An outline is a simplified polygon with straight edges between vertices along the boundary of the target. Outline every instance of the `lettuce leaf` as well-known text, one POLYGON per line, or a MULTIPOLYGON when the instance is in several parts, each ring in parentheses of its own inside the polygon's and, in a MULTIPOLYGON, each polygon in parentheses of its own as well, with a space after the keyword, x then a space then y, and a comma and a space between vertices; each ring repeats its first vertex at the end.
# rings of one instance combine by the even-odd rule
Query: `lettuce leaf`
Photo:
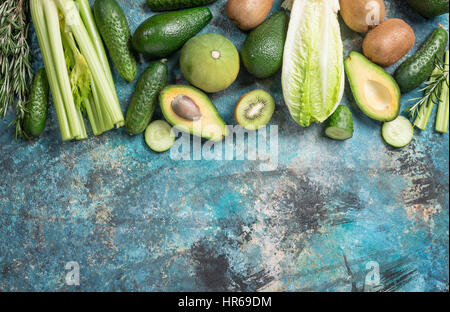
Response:
POLYGON ((323 122, 334 112, 342 98, 345 80, 343 58, 343 47, 337 15, 339 4, 337 0, 289 0, 282 4, 287 8, 291 7, 291 16, 284 54, 282 77, 283 94, 285 101, 294 120, 302 126, 306 127, 315 122, 323 122))

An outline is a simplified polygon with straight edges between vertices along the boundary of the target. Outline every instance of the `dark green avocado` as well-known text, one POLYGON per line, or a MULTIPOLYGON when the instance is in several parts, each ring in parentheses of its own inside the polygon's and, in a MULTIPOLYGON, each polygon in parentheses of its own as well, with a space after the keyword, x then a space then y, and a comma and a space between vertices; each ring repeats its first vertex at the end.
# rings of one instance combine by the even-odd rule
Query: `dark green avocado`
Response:
POLYGON ((249 73, 258 78, 267 78, 273 75, 279 70, 282 65, 284 47, 286 39, 289 22, 289 18, 285 12, 276 12, 272 16, 250 33, 244 44, 241 54, 243 63, 249 73))
POLYGON ((147 55, 154 59, 160 59, 168 56, 180 49, 188 40, 194 36, 208 24, 212 18, 212 14, 208 7, 199 7, 190 9, 164 13, 152 16, 141 24, 133 35, 132 42, 134 48, 139 52, 147 55))

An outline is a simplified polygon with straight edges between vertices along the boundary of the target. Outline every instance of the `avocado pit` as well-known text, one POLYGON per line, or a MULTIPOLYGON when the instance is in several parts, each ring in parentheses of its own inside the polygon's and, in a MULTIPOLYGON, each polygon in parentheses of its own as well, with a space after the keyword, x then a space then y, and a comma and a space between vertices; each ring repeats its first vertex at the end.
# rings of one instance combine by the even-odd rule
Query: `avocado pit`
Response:
POLYGON ((199 107, 192 98, 188 96, 183 94, 179 94, 171 103, 172 108, 176 115, 184 119, 191 121, 197 121, 201 119, 202 115, 201 111, 199 107))

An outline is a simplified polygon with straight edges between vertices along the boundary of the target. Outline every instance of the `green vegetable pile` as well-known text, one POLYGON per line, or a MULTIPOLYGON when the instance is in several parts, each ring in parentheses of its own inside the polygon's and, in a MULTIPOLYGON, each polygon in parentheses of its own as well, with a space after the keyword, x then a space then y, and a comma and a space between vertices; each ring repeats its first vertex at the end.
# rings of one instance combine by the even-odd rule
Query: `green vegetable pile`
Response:
MULTIPOLYGON (((246 70, 257 79, 265 79, 280 72, 284 99, 293 119, 303 127, 325 122, 325 136, 335 140, 351 139, 355 131, 351 109, 340 104, 344 93, 346 73, 356 103, 363 113, 382 123, 382 136, 389 145, 403 148, 413 139, 414 127, 425 131, 435 105, 437 105, 436 132, 447 133, 449 120, 449 69, 448 32, 441 26, 436 28, 417 52, 401 64, 392 76, 384 68, 395 64, 408 54, 416 40, 414 30, 402 19, 386 17, 386 7, 383 0, 285 0, 281 7, 287 10, 270 14, 274 0, 227 0, 225 15, 240 29, 249 32, 240 53, 231 41, 218 33, 198 34, 213 18, 211 10, 206 6, 216 0, 146 0, 148 6, 158 13, 143 21, 132 35, 125 15, 117 0, 95 0, 92 14, 88 0, 29 0, 31 13, 46 69, 38 72, 32 84, 28 84, 31 74, 27 41, 26 2, 22 0, 5 0, 0 6, 0 114, 4 116, 17 97, 17 133, 26 138, 39 136, 44 129, 48 103, 48 88, 52 95, 63 141, 88 138, 83 115, 88 117, 94 134, 99 135, 116 127, 126 126, 129 135, 144 134, 150 148, 158 152, 168 150, 174 143, 168 123, 192 134, 219 141, 228 135, 225 123, 207 94, 224 91, 235 82, 240 71, 240 59, 246 70), (139 78, 125 118, 121 111, 103 41, 119 74, 127 82, 135 81, 138 72, 136 54, 141 53, 153 61, 139 78), (350 29, 365 35, 361 53, 352 50, 345 60, 338 13, 350 29), (195 87, 180 85, 167 85, 170 74, 165 59, 180 50, 180 68, 185 79, 195 87), (400 115, 402 94, 415 90, 424 83, 423 93, 407 111, 413 122, 400 115), (151 120, 159 102, 166 122, 151 120), (366 19, 372 13, 380 19, 366 19)), ((276 108, 274 98, 264 90, 253 90, 240 98, 235 108, 235 120, 246 130, 256 130, 268 125, 276 108)), ((426 18, 448 13, 448 0, 406 0, 411 7, 426 18)))
POLYGON ((116 93, 108 61, 89 4, 87 0, 30 0, 31 13, 42 53, 59 123, 61 135, 64 141, 75 139, 80 140, 88 138, 82 114, 87 113, 93 131, 96 136, 115 127, 120 127, 124 125, 124 119, 116 93))

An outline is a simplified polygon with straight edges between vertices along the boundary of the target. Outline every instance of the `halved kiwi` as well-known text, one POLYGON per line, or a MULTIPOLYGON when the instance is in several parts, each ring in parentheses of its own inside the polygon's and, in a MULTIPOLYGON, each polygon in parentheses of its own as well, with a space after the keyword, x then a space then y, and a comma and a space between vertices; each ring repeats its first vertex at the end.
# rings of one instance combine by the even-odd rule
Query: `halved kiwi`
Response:
POLYGON ((235 109, 235 118, 239 125, 248 130, 257 130, 267 125, 271 119, 274 113, 275 109, 275 102, 273 98, 270 94, 263 90, 255 90, 242 96, 238 102, 235 109))

